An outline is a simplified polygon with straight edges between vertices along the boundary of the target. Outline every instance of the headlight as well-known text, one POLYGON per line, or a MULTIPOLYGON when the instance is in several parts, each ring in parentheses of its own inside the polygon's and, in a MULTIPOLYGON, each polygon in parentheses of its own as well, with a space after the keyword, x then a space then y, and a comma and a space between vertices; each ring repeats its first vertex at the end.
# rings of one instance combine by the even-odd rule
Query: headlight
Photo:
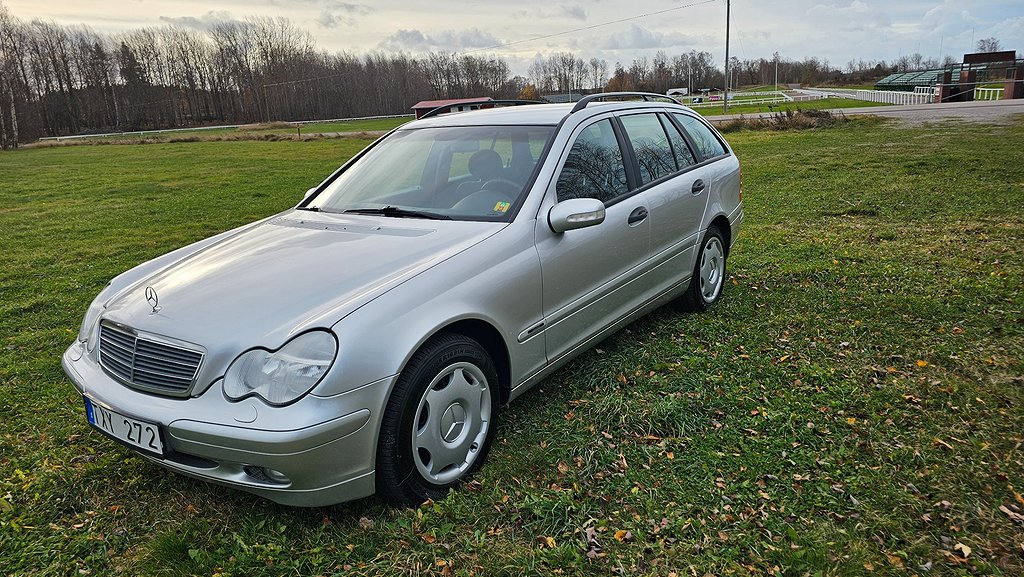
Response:
POLYGON ((254 349, 242 354, 230 365, 224 378, 223 386, 226 396, 233 400, 239 400, 255 394, 274 406, 289 403, 310 391, 320 380, 331 366, 337 354, 337 343, 332 334, 325 331, 312 331, 295 338, 276 351, 254 349))
POLYGON ((88 307, 79 331, 78 338, 79 342, 86 342, 88 350, 91 351, 95 348, 97 339, 90 338, 96 334, 96 326, 99 320, 100 315, 104 309, 104 300, 97 296, 88 307))

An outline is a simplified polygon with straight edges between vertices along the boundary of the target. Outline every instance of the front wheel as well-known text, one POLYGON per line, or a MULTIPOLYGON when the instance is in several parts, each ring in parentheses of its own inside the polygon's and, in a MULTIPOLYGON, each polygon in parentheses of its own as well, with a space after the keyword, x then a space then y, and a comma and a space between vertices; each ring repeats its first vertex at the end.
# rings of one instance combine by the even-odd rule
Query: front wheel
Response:
POLYGON ((475 340, 457 334, 444 334, 430 340, 416 353, 400 376, 385 408, 377 451, 377 490, 387 499, 416 506, 428 499, 440 499, 482 465, 494 437, 498 405, 498 378, 489 355, 475 340))
POLYGON ((711 307, 720 297, 723 289, 726 272, 726 251, 724 241, 721 233, 717 227, 711 226, 707 231, 699 248, 690 284, 682 298, 683 305, 687 310, 696 311, 704 311, 711 307))

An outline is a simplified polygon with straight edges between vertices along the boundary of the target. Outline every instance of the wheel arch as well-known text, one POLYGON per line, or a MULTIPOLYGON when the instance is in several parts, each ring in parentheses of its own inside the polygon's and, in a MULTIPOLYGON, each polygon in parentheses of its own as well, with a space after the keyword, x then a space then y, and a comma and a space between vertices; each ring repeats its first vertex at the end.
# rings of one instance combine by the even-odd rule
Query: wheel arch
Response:
POLYGON ((724 214, 718 214, 709 224, 709 228, 712 226, 716 227, 719 231, 723 238, 724 247, 727 258, 731 250, 732 238, 732 228, 730 222, 724 214))
POLYGON ((494 364, 499 380, 499 404, 503 406, 509 402, 511 387, 511 363, 508 348, 500 332, 491 324, 483 320, 470 318, 459 320, 438 329, 431 337, 444 333, 450 333, 459 334, 472 339, 480 344, 486 351, 494 364))

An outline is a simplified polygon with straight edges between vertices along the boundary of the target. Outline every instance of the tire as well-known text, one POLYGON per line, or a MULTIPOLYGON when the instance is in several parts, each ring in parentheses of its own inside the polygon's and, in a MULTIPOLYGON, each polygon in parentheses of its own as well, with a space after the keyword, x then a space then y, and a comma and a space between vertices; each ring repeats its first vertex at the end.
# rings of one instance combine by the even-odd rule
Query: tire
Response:
POLYGON ((380 495, 394 502, 416 506, 429 499, 439 500, 482 466, 494 438, 499 406, 498 377, 490 356, 475 340, 459 334, 443 334, 431 339, 418 350, 400 375, 384 410, 376 457, 376 488, 380 495))
POLYGON ((710 226, 707 231, 699 247, 693 273, 688 287, 681 300, 684 309, 697 312, 704 312, 720 299, 724 287, 726 275, 726 250, 722 234, 716 226, 710 226))

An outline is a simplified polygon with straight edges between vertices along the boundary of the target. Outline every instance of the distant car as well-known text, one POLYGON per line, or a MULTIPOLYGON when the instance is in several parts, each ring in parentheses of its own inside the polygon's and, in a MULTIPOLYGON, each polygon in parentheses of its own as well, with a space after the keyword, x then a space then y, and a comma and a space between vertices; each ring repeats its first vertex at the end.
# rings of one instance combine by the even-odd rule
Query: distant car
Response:
POLYGON ((83 397, 89 424, 168 469, 293 505, 318 506, 380 493, 397 502, 416 503, 441 497, 481 466, 493 441, 501 408, 575 356, 638 317, 675 298, 700 311, 721 298, 729 252, 743 219, 739 162, 724 139, 698 115, 679 104, 649 101, 601 101, 612 95, 596 95, 574 104, 506 107, 425 118, 404 125, 368 147, 309 192, 295 208, 163 255, 114 278, 89 307, 76 340, 63 355, 63 368, 83 397))

